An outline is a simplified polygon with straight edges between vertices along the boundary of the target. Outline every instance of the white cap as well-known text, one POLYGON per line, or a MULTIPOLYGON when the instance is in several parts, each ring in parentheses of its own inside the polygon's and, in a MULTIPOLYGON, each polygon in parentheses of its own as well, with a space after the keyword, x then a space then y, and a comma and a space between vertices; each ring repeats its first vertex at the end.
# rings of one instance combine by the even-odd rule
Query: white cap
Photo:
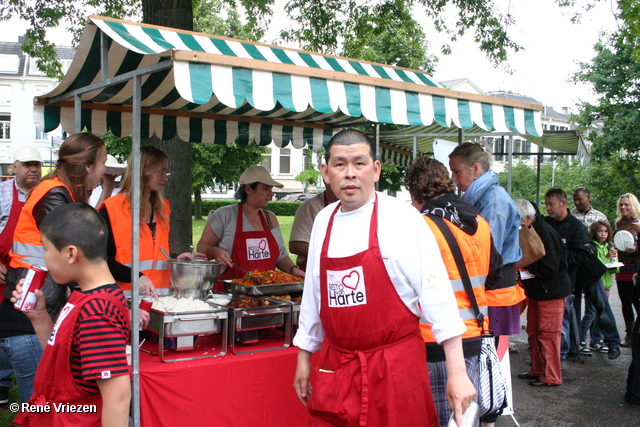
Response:
POLYGON ((261 166, 255 165, 251 166, 244 171, 240 177, 240 184, 250 184, 258 182, 268 185, 274 186, 283 189, 284 185, 272 179, 272 178, 267 169, 261 166))
POLYGON ((43 161, 41 157, 40 153, 37 149, 27 146, 23 146, 16 151, 14 155, 14 162, 19 161, 23 163, 30 162, 37 162, 42 163, 43 161))
POLYGON ((119 175, 123 173, 125 168, 126 168, 126 164, 120 164, 115 157, 111 155, 107 155, 107 160, 105 164, 106 168, 107 166, 106 174, 115 175, 119 175))

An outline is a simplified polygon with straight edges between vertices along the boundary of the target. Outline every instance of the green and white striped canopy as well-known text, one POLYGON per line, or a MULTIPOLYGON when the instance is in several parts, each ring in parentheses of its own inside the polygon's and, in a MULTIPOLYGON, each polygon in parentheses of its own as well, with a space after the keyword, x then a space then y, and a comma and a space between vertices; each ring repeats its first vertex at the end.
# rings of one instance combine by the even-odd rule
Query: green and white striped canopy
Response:
MULTIPOLYGON (((454 127, 466 129, 477 127, 487 131, 509 131, 536 136, 542 135, 539 105, 444 89, 423 72, 419 71, 203 34, 100 17, 90 16, 74 60, 66 76, 54 91, 36 99, 35 120, 40 130, 51 131, 60 124, 70 133, 74 128, 74 103, 61 98, 75 90, 102 82, 99 34, 104 33, 108 47, 106 77, 114 78, 154 65, 167 67, 142 76, 142 109, 141 138, 156 136, 165 140, 177 136, 184 141, 217 143, 268 144, 273 140, 278 146, 311 147, 318 149, 340 128, 366 123, 383 123, 418 126, 454 127)), ((132 132, 132 111, 133 85, 130 79, 119 83, 81 94, 82 108, 81 126, 97 134, 104 134, 109 130, 121 137, 132 132)))

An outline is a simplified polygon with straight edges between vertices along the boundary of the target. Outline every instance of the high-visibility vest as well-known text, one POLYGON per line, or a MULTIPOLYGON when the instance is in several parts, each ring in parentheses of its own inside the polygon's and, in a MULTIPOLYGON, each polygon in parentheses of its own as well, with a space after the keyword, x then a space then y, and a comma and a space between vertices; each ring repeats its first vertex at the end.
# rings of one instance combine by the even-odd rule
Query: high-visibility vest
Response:
POLYGON ((63 187, 69 192, 70 198, 76 202, 69 188, 56 177, 42 181, 31 191, 20 215, 14 234, 12 248, 10 252, 11 260, 10 267, 15 268, 29 268, 34 265, 45 267, 44 254, 44 249, 42 245, 40 231, 33 214, 33 210, 36 204, 52 189, 58 187, 63 187))
MULTIPOLYGON (((150 279, 156 289, 170 287, 171 267, 169 263, 160 251, 160 247, 169 252, 169 234, 170 228, 168 219, 170 214, 170 203, 164 199, 164 213, 167 220, 156 219, 155 241, 152 237, 151 230, 147 224, 141 224, 140 229, 140 240, 139 271, 150 279)), ((132 268, 132 231, 131 227, 132 223, 130 203, 124 195, 119 194, 105 200, 103 205, 107 210, 116 249, 115 261, 132 268)), ((131 289, 131 283, 117 282, 126 291, 131 289)))
MULTIPOLYGON (((489 329, 488 304, 485 289, 485 282, 490 270, 490 266, 492 247, 490 228, 487 222, 478 215, 478 229, 474 235, 469 235, 445 219, 445 222, 452 232, 458 242, 480 312, 484 315, 484 328, 489 329)), ((462 338, 480 337, 482 330, 478 324, 476 317, 462 280, 453 255, 445 238, 434 221, 427 216, 423 216, 430 227, 437 241, 443 261, 447 269, 452 288, 456 298, 460 317, 464 322, 467 328, 462 338)), ((421 332, 425 342, 436 342, 431 326, 427 324, 420 324, 421 332)))

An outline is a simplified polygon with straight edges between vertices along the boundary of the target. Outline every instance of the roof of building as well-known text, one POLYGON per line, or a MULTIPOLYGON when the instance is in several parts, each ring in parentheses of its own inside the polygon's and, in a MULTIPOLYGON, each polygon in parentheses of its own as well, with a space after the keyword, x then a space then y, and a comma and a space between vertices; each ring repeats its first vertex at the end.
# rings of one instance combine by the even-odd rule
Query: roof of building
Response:
POLYGON ((543 109, 543 114, 542 112, 543 117, 568 121, 569 120, 569 116, 561 113, 553 109, 553 107, 545 106, 543 109))
POLYGON ((512 100, 528 102, 532 103, 543 104, 534 98, 527 96, 508 91, 495 91, 493 92, 489 92, 488 95, 494 96, 499 98, 503 98, 512 100))
MULTIPOLYGON (((44 74, 33 64, 28 61, 29 57, 21 48, 22 42, 0 42, 0 55, 6 55, 3 66, 0 66, 0 76, 43 76, 44 74), (11 58, 13 55, 13 61, 11 58)), ((64 60, 72 60, 76 51, 70 47, 56 47, 56 52, 59 59, 64 60)))

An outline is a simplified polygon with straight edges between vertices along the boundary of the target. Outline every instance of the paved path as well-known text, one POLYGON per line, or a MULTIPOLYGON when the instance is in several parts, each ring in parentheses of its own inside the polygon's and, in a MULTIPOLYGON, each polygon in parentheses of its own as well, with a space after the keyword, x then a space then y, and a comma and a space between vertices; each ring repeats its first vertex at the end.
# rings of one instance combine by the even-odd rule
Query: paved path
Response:
MULTIPOLYGON (((518 374, 529 370, 529 360, 527 336, 523 330, 521 334, 511 337, 510 341, 521 352, 511 354, 511 373, 513 388, 515 418, 522 427, 550 427, 554 426, 579 427, 640 427, 640 406, 628 404, 623 398, 626 386, 627 371, 631 360, 631 348, 622 348, 622 356, 615 360, 609 360, 606 354, 592 352, 592 357, 582 357, 582 363, 566 361, 563 365, 563 385, 558 387, 540 388, 529 386, 528 381, 517 378, 518 374)), ((616 285, 611 290, 610 301, 621 336, 624 337, 624 327, 616 285)), ((502 416, 495 425, 501 427, 516 426, 510 416, 502 416)), ((522 316, 522 324, 526 324, 526 316, 522 316)))

